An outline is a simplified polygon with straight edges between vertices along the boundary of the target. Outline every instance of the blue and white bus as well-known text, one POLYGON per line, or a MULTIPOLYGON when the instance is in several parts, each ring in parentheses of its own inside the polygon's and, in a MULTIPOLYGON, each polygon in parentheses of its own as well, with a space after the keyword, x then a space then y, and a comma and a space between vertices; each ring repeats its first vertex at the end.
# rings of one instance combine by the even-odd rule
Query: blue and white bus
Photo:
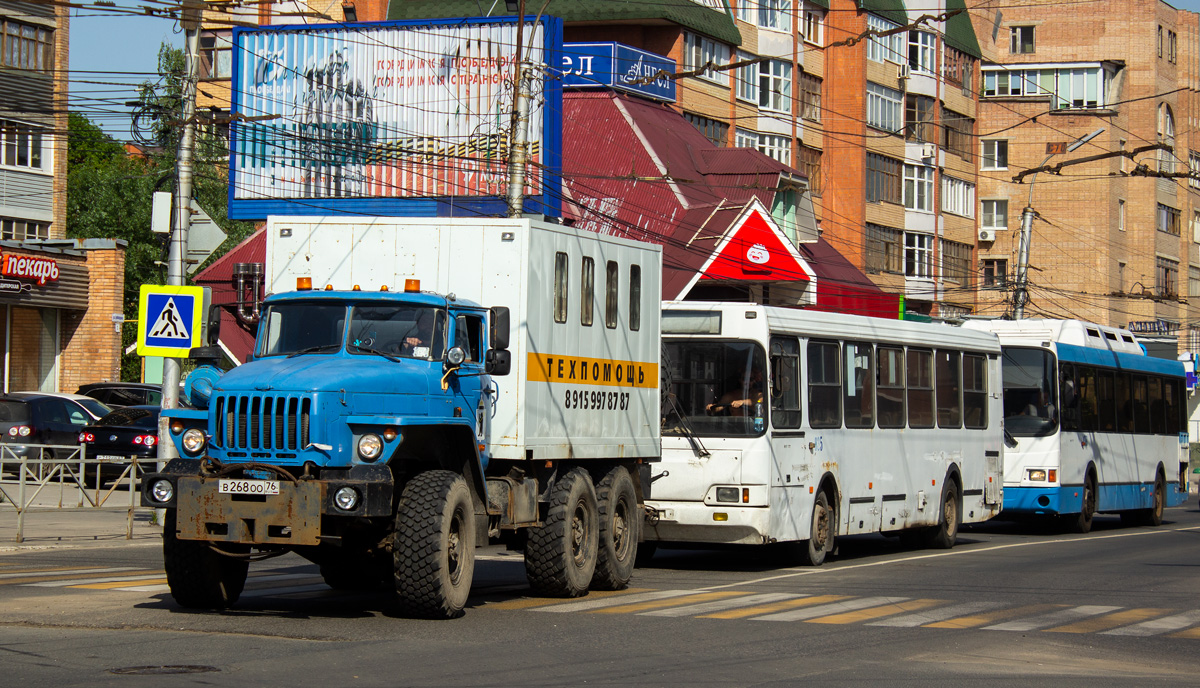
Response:
POLYGON ((1164 508, 1186 502, 1189 452, 1186 428, 1186 384, 1182 363, 1148 356, 1128 331, 1075 320, 968 321, 963 327, 995 333, 1002 346, 1004 427, 1009 439, 1005 455, 1003 514, 1059 517, 1071 531, 1089 532, 1095 513, 1117 512, 1127 524, 1160 525, 1164 508))

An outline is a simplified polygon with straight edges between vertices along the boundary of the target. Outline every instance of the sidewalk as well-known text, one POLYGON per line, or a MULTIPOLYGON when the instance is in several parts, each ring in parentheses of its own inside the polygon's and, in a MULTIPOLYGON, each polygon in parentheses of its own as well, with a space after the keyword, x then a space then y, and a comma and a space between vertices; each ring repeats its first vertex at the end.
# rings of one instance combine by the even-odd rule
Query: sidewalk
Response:
MULTIPOLYGON (((23 541, 17 543, 18 515, 14 506, 6 500, 0 504, 0 554, 36 549, 132 546, 158 546, 161 542, 162 526, 150 523, 154 516, 154 509, 135 507, 131 527, 129 520, 129 498, 123 494, 113 494, 107 499, 105 508, 75 507, 79 500, 78 488, 64 488, 61 497, 56 484, 53 490, 46 490, 35 499, 24 515, 23 541), (133 537, 127 539, 127 532, 133 537)), ((15 495, 16 487, 14 481, 4 480, 2 485, 6 491, 15 495)))

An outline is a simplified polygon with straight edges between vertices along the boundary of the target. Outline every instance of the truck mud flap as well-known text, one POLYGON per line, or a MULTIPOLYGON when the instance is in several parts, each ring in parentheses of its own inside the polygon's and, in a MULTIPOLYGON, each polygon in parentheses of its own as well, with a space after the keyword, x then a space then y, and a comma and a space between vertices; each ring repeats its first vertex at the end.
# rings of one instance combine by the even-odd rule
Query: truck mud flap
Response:
POLYGON ((204 480, 198 477, 180 477, 177 482, 177 525, 179 539, 253 544, 290 545, 294 546, 317 545, 319 541, 324 484, 316 481, 293 482, 280 480, 278 495, 234 495, 218 493, 218 480, 204 480))

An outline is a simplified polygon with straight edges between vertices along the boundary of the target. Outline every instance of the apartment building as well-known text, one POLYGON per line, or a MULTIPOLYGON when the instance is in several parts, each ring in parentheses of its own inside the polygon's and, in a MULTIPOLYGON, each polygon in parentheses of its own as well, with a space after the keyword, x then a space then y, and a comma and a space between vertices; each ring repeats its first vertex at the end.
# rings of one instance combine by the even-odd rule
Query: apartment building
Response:
POLYGON ((1094 6, 1088 2, 1065 8, 1031 0, 978 3, 972 13, 984 56, 979 107, 980 203, 981 224, 979 312, 995 315, 1010 311, 1022 212, 1027 205, 1035 211, 1029 265, 1029 301, 1024 314, 1083 318, 1132 329, 1182 350, 1200 351, 1200 180, 1184 175, 1200 172, 1200 141, 1197 137, 1198 14, 1176 9, 1161 0, 1119 0, 1094 6), (1013 178, 1047 163, 1064 165, 1058 174, 1025 175, 1018 185, 1013 178), (1072 143, 1094 134, 1088 141, 1069 151, 1072 143), (1161 143, 1166 149, 1134 152, 1161 143))

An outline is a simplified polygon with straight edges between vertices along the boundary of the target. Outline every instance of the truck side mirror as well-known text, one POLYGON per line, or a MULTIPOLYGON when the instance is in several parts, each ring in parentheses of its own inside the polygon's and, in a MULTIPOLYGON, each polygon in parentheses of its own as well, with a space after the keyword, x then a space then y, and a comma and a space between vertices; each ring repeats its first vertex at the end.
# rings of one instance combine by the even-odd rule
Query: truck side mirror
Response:
POLYGON ((509 346, 510 331, 509 308, 501 306, 490 308, 490 328, 489 337, 491 349, 506 350, 509 346))
POLYGON ((485 372, 490 375, 499 376, 503 376, 509 374, 511 367, 511 353, 507 350, 490 349, 486 352, 485 359, 485 372))
POLYGON ((206 345, 210 347, 214 347, 218 346, 221 323, 221 306, 214 304, 209 307, 207 315, 206 330, 207 335, 206 340, 206 345))

